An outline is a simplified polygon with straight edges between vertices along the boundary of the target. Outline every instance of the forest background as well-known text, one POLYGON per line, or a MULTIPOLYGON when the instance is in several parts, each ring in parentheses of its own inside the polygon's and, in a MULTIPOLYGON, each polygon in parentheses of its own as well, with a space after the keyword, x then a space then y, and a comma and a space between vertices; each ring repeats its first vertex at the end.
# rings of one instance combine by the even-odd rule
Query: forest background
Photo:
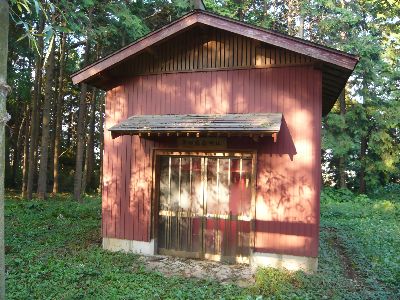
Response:
MULTIPOLYGON (((104 92, 84 85, 73 86, 70 76, 73 72, 159 28, 178 18, 192 9, 190 2, 185 0, 125 1, 86 0, 70 1, 61 0, 55 1, 37 1, 10 1, 11 21, 9 34, 8 83, 12 89, 7 101, 7 110, 11 116, 6 131, 5 185, 7 189, 20 191, 24 198, 46 198, 49 193, 69 192, 74 194, 75 199, 81 200, 84 193, 100 192, 102 153, 102 139, 104 111, 104 92)), ((398 186, 400 177, 400 2, 392 0, 368 0, 346 1, 322 0, 312 1, 294 0, 254 1, 240 0, 203 0, 207 10, 276 31, 295 36, 358 55, 361 59, 353 74, 330 114, 323 118, 322 176, 324 185, 350 189, 362 193, 370 193, 383 187, 398 186)))

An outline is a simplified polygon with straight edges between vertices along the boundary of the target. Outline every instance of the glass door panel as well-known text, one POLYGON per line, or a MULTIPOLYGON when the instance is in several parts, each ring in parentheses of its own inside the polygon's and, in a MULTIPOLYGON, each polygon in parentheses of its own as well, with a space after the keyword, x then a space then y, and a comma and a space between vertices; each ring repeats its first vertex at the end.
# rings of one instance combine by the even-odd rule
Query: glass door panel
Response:
POLYGON ((250 234, 251 182, 252 163, 251 159, 233 158, 206 158, 206 174, 207 186, 205 196, 205 214, 204 251, 211 256, 219 256, 223 260, 235 260, 237 256, 248 256, 250 247, 250 234))
POLYGON ((159 226, 158 245, 160 252, 195 257, 203 257, 220 260, 234 260, 239 256, 248 256, 250 252, 250 230, 252 186, 252 159, 242 158, 229 158, 178 156, 159 156, 159 226))
POLYGON ((201 158, 193 157, 173 157, 161 156, 159 159, 160 172, 159 197, 159 216, 158 243, 159 251, 162 252, 170 250, 177 253, 184 252, 190 257, 198 257, 201 252, 201 246, 202 232, 201 227, 202 209, 202 193, 201 166, 201 158))

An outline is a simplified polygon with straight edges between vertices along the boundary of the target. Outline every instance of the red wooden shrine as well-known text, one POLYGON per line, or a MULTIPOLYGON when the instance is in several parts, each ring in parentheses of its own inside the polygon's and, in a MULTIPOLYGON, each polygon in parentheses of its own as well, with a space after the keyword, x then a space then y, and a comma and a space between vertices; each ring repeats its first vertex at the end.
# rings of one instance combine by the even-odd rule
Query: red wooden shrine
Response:
POLYGON ((105 130, 104 139, 102 226, 104 248, 112 250, 122 250, 150 254, 163 254, 266 265, 315 270, 318 256, 321 161, 321 117, 331 109, 358 61, 355 56, 303 40, 215 15, 204 11, 195 11, 73 74, 74 83, 86 83, 106 91, 105 130))

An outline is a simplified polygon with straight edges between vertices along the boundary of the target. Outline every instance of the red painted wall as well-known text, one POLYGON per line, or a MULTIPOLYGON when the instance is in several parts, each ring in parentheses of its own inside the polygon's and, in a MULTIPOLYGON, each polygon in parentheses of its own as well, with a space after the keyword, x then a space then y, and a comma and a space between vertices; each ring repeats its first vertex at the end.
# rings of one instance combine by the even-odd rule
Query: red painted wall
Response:
POLYGON ((322 78, 321 71, 310 66, 257 69, 209 71, 147 75, 133 77, 121 85, 107 92, 104 147, 103 208, 103 236, 122 239, 146 241, 150 240, 151 224, 152 154, 152 148, 176 147, 176 141, 154 141, 142 139, 137 136, 124 136, 112 139, 108 128, 129 116, 140 114, 160 114, 280 112, 284 114, 284 121, 276 145, 268 137, 256 143, 246 138, 228 140, 228 148, 253 148, 258 149, 255 251, 290 254, 304 256, 317 256, 319 231, 320 155, 320 137, 322 101, 322 78))

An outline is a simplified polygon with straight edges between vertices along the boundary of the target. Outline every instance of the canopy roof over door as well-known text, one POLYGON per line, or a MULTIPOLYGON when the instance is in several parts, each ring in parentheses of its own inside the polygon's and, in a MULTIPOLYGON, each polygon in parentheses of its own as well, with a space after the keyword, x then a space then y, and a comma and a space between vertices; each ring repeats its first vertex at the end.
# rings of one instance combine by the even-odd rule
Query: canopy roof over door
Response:
POLYGON ((186 114, 178 115, 174 114, 162 115, 135 115, 109 128, 114 138, 121 135, 125 135, 156 136, 166 136, 170 135, 185 136, 245 136, 258 137, 275 134, 279 132, 281 127, 282 117, 282 113, 251 113, 249 114, 186 114))

